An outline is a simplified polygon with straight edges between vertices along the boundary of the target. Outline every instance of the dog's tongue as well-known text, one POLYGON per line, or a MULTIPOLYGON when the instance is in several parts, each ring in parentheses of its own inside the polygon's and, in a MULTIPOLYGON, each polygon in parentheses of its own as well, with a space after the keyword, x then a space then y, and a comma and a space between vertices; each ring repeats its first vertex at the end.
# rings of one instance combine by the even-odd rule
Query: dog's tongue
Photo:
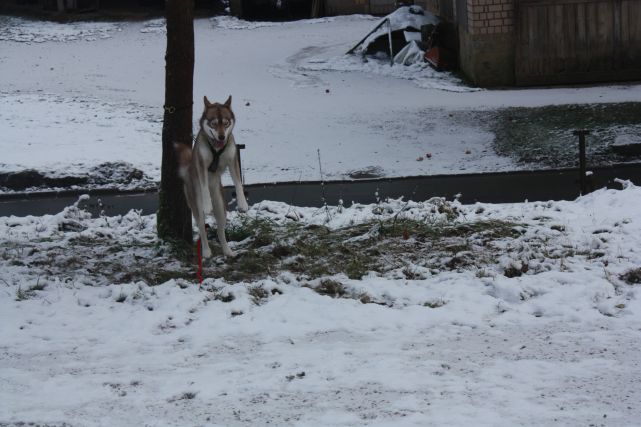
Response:
POLYGON ((225 145, 225 141, 221 141, 217 140, 215 143, 215 148, 218 149, 222 149, 225 145))

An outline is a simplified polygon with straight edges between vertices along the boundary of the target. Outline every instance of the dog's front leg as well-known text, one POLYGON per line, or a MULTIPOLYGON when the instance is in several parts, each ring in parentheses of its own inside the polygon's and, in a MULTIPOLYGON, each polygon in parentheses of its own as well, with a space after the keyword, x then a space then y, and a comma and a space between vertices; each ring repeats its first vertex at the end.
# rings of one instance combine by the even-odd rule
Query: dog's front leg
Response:
POLYGON ((233 251, 229 248, 225 235, 226 219, 226 209, 222 186, 220 181, 220 177, 215 177, 211 174, 209 184, 210 193, 213 204, 213 211, 216 222, 218 240, 219 240, 223 254, 229 257, 234 257, 235 255, 233 251))
POLYGON ((238 210, 241 212, 247 212, 249 208, 244 192, 243 184, 242 184, 239 161, 236 155, 229 168, 233 183, 235 187, 236 197, 238 210))

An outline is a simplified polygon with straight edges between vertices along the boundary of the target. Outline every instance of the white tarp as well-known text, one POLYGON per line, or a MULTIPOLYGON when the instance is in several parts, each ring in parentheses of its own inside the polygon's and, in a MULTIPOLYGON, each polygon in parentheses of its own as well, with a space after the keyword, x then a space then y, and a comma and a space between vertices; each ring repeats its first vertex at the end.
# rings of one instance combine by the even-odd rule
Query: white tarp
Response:
POLYGON ((418 62, 423 62, 424 51, 420 48, 416 41, 410 41, 394 58, 394 63, 405 65, 410 65, 414 64, 418 62))
MULTIPOLYGON (((386 16, 383 20, 389 19, 391 27, 391 31, 396 31, 410 29, 420 31, 421 26, 431 24, 435 25, 439 23, 439 18, 423 9, 419 6, 406 6, 399 8, 392 13, 386 16)), ((366 51, 369 45, 382 36, 387 35, 389 30, 387 25, 383 25, 378 29, 367 37, 360 47, 361 51, 366 51)))

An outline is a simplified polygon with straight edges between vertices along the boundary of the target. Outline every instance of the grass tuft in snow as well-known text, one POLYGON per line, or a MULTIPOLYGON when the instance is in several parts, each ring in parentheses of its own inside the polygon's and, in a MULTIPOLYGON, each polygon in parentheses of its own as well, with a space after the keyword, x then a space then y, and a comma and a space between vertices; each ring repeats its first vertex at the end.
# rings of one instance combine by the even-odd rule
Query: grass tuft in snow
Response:
POLYGON ((227 241, 240 242, 252 237, 252 246, 256 247, 260 247, 268 245, 273 241, 273 228, 274 224, 270 221, 262 218, 252 217, 244 214, 241 218, 239 223, 232 223, 226 230, 227 241))
POLYGON ((27 300, 35 296, 35 292, 32 291, 28 289, 26 290, 19 286, 16 291, 16 295, 15 300, 18 301, 22 301, 27 300))
POLYGON ((15 299, 17 301, 22 301, 30 299, 36 296, 36 292, 44 290, 46 288, 46 284, 44 282, 40 283, 40 277, 38 277, 36 284, 30 286, 25 289, 24 290, 20 284, 16 290, 16 294, 15 299))
POLYGON ((620 279, 631 285, 636 284, 641 284, 641 268, 637 268, 626 271, 625 273, 624 273, 620 275, 620 279))
POLYGON ((344 296, 347 292, 343 284, 335 280, 325 279, 320 282, 320 284, 312 288, 314 290, 321 295, 325 295, 334 298, 339 298, 344 296))
POLYGON ((424 307, 435 308, 443 307, 447 303, 441 299, 437 300, 431 301, 428 301, 424 303, 423 304, 424 307))
POLYGON ((248 288, 248 292, 252 300, 255 305, 260 305, 266 301, 269 297, 270 293, 264 287, 260 285, 255 285, 257 286, 252 286, 248 288))

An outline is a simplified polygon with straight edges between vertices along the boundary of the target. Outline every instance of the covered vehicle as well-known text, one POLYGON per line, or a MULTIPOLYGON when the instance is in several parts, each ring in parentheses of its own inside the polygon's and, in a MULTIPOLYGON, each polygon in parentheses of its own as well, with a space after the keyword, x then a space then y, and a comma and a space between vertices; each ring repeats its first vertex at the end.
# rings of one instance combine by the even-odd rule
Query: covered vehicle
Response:
POLYGON ((438 17, 418 6, 402 6, 392 13, 386 16, 376 25, 372 31, 347 53, 359 53, 373 55, 379 52, 389 52, 390 43, 389 38, 391 32, 391 36, 392 54, 399 53, 410 41, 421 42, 421 31, 422 27, 430 25, 435 27, 440 21, 438 17))

